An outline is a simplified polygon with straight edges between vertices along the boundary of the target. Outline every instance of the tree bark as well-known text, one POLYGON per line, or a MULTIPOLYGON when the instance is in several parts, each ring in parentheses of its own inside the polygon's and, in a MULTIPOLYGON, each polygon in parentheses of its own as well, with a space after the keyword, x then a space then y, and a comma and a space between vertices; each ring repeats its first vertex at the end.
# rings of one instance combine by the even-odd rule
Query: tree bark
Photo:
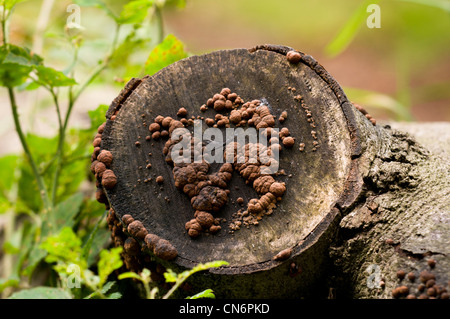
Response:
MULTIPOLYGON (((199 263, 214 260, 227 260, 231 265, 199 274, 189 281, 192 290, 212 288, 219 298, 349 297, 353 298, 392 297, 391 290, 402 283, 395 279, 397 270, 415 271, 417 280, 408 284, 410 294, 416 294, 420 271, 427 267, 426 260, 432 257, 436 262, 433 272, 440 298, 447 282, 450 268, 448 256, 449 230, 449 175, 448 152, 424 148, 408 134, 379 125, 363 110, 352 105, 336 81, 311 57, 296 50, 301 62, 290 59, 288 53, 295 51, 287 47, 265 45, 250 49, 220 51, 198 57, 194 56, 169 66, 154 76, 131 80, 111 105, 106 115, 107 120, 94 141, 93 169, 98 181, 97 198, 111 209, 108 218, 115 246, 124 245, 124 258, 127 268, 138 271, 144 267, 151 268, 156 276, 161 265, 179 271, 199 263), (192 118, 213 117, 217 114, 211 107, 205 112, 200 111, 200 106, 226 86, 246 101, 260 100, 277 119, 284 110, 288 115, 286 122, 276 124, 288 128, 295 140, 294 148, 281 148, 278 173, 273 175, 276 181, 285 183, 286 191, 268 214, 259 215, 258 223, 230 231, 230 222, 247 208, 237 203, 240 196, 247 203, 261 195, 235 171, 230 182, 221 188, 228 190, 228 203, 213 215, 221 220, 219 233, 206 232, 195 238, 189 236, 184 224, 194 217, 192 202, 174 183, 173 166, 168 164, 163 154, 164 140, 149 138, 149 126, 158 115, 177 119, 177 111, 182 106, 192 118), (106 165, 113 173, 104 174, 96 165, 104 159, 99 155, 104 150, 111 152, 113 160, 106 165), (151 238, 157 238, 164 248, 158 249, 151 238), (157 176, 162 176, 163 182, 156 183, 157 176)), ((220 169, 211 164, 209 175, 220 169)), ((403 291, 395 297, 406 297, 403 291)))
POLYGON ((336 242, 331 247, 330 254, 335 262, 337 297, 364 298, 421 297, 441 297, 432 291, 427 292, 427 287, 422 290, 420 285, 427 282, 425 276, 420 275, 424 270, 434 274, 438 292, 443 288, 448 289, 448 282, 450 275, 449 245, 450 241, 450 168, 449 161, 450 123, 439 123, 419 124, 392 123, 385 127, 379 127, 377 134, 378 146, 370 157, 367 172, 364 176, 364 187, 360 197, 349 210, 343 213, 336 242), (398 278, 398 271, 414 274, 415 279, 398 278), (408 286, 408 292, 396 294, 395 289, 400 286, 408 286), (436 265, 429 265, 428 260, 434 260, 436 265))

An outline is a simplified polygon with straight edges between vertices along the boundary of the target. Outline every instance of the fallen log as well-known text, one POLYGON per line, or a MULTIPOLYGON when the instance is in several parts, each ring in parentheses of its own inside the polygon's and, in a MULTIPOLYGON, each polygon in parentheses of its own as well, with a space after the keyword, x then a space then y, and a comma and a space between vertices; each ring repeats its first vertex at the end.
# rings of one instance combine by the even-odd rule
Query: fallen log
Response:
POLYGON ((97 199, 111 209, 108 218, 115 246, 124 246, 124 260, 128 269, 138 271, 145 267, 157 273, 160 266, 180 270, 213 260, 226 260, 230 265, 199 274, 189 283, 193 290, 212 288, 219 298, 273 298, 338 296, 353 297, 406 297, 407 293, 392 293, 399 283, 395 278, 396 268, 419 271, 430 254, 437 261, 435 279, 441 290, 435 296, 443 296, 449 272, 448 246, 449 214, 448 163, 436 157, 407 134, 380 125, 361 107, 351 103, 339 85, 318 62, 310 56, 287 47, 264 45, 249 49, 226 50, 187 58, 169 66, 153 76, 131 80, 112 103, 95 139, 91 168, 97 179, 97 199), (256 142, 250 140, 251 128, 263 133, 256 142), (436 233, 440 236, 437 240, 421 240, 436 233), (256 162, 251 162, 251 151, 257 149, 256 162), (245 132, 248 140, 237 140, 245 132), (264 162, 261 149, 270 160, 264 162), (197 156, 207 154, 212 161, 197 156), (178 162, 178 154, 186 161, 178 162))

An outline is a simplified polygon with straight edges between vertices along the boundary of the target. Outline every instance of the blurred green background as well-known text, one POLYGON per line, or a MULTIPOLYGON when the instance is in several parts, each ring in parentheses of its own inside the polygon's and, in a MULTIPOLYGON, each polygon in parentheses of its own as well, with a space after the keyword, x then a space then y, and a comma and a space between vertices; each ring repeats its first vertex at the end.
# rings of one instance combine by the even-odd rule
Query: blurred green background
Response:
MULTIPOLYGON (((450 121, 450 0, 333 1, 255 0, 187 0, 184 8, 173 6, 163 12, 164 34, 173 33, 183 42, 190 54, 200 54, 219 49, 247 48, 266 43, 287 45, 311 55, 323 65, 344 88, 351 100, 366 107, 375 118, 408 121, 450 121), (370 3, 378 3, 380 10, 381 28, 368 28, 366 22, 371 13, 366 11, 370 3)), ((48 63, 57 68, 64 69, 69 64, 71 57, 70 47, 64 36, 64 27, 69 14, 66 10, 71 1, 46 1, 53 4, 47 18, 39 18, 43 1, 31 0, 18 4, 11 23, 11 42, 29 47, 47 57, 48 63)), ((71 125, 82 126, 89 121, 85 111, 95 108, 100 103, 109 104, 124 84, 122 80, 138 75, 138 66, 131 64, 121 66, 119 62, 105 72, 101 76, 76 105, 71 125)), ((107 48, 112 36, 113 21, 97 8, 81 7, 82 38, 87 43, 80 50, 81 65, 77 72, 88 72, 107 48)), ((54 134, 57 125, 52 125, 52 110, 46 111, 48 100, 41 100, 32 93, 19 97, 26 102, 23 111, 28 121, 24 126, 43 134, 54 134)), ((158 40, 158 34, 153 34, 155 29, 149 26, 148 30, 151 40, 143 39, 128 49, 132 57, 130 61, 143 61, 158 40)), ((15 140, 11 118, 7 114, 0 122, 3 153, 17 150, 11 141, 15 140)), ((120 11, 125 1, 105 1, 112 10, 120 11)), ((1 109, 7 110, 6 92, 2 90, 0 94, 1 109)))
POLYGON ((367 106, 370 112, 377 117, 401 120, 432 121, 450 121, 450 1, 417 0, 405 1, 362 1, 358 0, 334 1, 304 1, 282 0, 277 1, 239 0, 220 1, 192 0, 183 11, 169 13, 166 20, 168 27, 186 43, 192 52, 200 53, 218 49, 241 47, 249 48, 256 45, 266 43, 287 45, 313 56, 332 74, 343 87, 352 100, 367 106), (380 8, 381 28, 368 29, 366 22, 371 13, 366 11, 368 5, 377 2, 380 8))

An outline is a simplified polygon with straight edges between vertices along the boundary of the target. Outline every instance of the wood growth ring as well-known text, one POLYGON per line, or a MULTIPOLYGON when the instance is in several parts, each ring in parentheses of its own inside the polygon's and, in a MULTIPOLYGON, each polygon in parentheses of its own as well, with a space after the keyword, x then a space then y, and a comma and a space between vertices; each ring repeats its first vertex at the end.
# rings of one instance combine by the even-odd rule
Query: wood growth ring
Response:
MULTIPOLYGON (((177 255, 168 255, 174 264, 190 268, 201 261, 226 260, 231 266, 212 270, 215 274, 239 274, 271 269, 299 255, 313 245, 338 214, 337 208, 353 198, 358 184, 356 159, 361 151, 352 105, 334 79, 311 57, 288 47, 265 45, 254 48, 218 51, 200 56, 193 56, 170 65, 151 77, 131 80, 109 108, 106 123, 101 130, 101 143, 97 141, 97 155, 107 150, 114 157, 105 167, 110 184, 99 186, 107 198, 97 196, 113 208, 118 218, 126 225, 124 217, 140 222, 133 234, 145 245, 145 239, 155 235, 176 249, 177 255), (158 116, 182 122, 185 127, 192 130, 192 120, 199 119, 203 122, 203 130, 207 129, 206 119, 214 119, 216 125, 221 119, 218 113, 229 121, 216 126, 225 133, 226 126, 235 127, 234 122, 230 121, 232 110, 241 110, 242 104, 257 100, 269 109, 278 129, 287 128, 292 139, 281 147, 278 173, 272 176, 276 181, 285 185, 285 191, 277 201, 272 212, 259 218, 257 223, 231 232, 229 227, 238 212, 243 212, 250 200, 262 196, 234 169, 226 186, 227 202, 211 214, 220 220, 215 225, 221 228, 213 232, 207 231, 194 238, 187 233, 186 223, 193 219, 195 211, 189 197, 174 184, 173 166, 167 163, 163 150, 168 138, 163 125, 150 127, 158 116), (242 99, 243 103, 224 108, 217 112, 208 100, 224 88, 228 88, 242 99)), ((208 175, 220 171, 221 164, 210 164, 208 175)))

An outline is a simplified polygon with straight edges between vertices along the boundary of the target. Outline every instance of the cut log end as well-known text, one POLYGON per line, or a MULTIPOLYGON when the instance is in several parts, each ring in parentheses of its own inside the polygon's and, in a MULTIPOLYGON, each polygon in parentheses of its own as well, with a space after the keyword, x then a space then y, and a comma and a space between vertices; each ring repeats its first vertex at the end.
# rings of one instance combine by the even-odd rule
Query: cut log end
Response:
MULTIPOLYGON (((328 232, 339 213, 338 207, 356 197, 360 185, 357 160, 361 146, 356 117, 357 109, 350 103, 337 83, 312 57, 286 47, 265 45, 249 50, 242 49, 222 51, 188 58, 173 64, 151 77, 131 80, 111 105, 107 113, 107 120, 94 140, 99 156, 93 155, 92 159, 107 166, 108 182, 98 175, 100 198, 112 208, 118 224, 123 224, 124 236, 131 236, 140 242, 146 253, 171 262, 178 267, 191 267, 200 262, 225 259, 231 266, 210 271, 224 280, 245 274, 265 273, 271 279, 295 289, 303 285, 289 276, 284 277, 285 269, 294 263, 305 277, 316 278, 313 262, 322 262, 322 257, 314 259, 313 254, 323 255, 328 232), (251 132, 257 132, 257 141, 250 141, 251 132), (251 162, 252 154, 257 154, 255 162, 251 162)), ((132 269, 140 261, 134 256, 128 263, 132 269)), ((117 224, 114 232, 121 232, 117 224)))

